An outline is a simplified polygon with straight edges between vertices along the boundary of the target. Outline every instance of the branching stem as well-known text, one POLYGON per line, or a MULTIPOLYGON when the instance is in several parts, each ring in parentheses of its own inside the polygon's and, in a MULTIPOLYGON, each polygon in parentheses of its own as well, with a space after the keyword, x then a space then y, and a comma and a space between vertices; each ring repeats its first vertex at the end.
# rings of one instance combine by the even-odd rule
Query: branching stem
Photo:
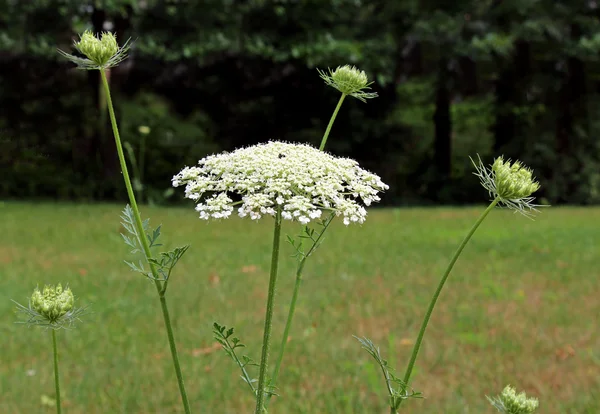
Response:
POLYGON ((116 119, 108 82, 106 75, 105 69, 99 69, 104 87, 106 102, 107 104, 119 160, 124 180, 131 206, 134 215, 136 228, 139 235, 139 241, 146 259, 151 271, 160 302, 174 367, 176 374, 184 410, 186 414, 190 414, 190 408, 181 370, 178 354, 175 342, 164 290, 155 266, 149 259, 153 258, 135 197, 128 171, 116 119))

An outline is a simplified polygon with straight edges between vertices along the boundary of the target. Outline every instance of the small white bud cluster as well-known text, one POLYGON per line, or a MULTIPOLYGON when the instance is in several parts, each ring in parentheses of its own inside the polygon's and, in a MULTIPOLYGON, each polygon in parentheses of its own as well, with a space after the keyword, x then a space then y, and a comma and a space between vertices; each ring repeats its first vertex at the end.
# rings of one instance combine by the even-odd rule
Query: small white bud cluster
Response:
POLYGON ((200 160, 197 167, 186 167, 172 179, 174 188, 185 184, 185 196, 197 202, 197 209, 201 219, 226 218, 232 215, 234 202, 228 194, 239 194, 243 198, 237 211, 239 216, 256 220, 266 215, 275 216, 279 208, 284 219, 297 221, 304 224, 320 217, 323 210, 333 211, 338 215, 342 215, 344 224, 365 222, 367 213, 364 207, 381 200, 377 194, 389 188, 378 176, 360 168, 356 161, 346 158, 338 158, 307 145, 273 141, 230 152, 208 156, 200 160), (213 194, 207 198, 203 197, 206 193, 213 194))

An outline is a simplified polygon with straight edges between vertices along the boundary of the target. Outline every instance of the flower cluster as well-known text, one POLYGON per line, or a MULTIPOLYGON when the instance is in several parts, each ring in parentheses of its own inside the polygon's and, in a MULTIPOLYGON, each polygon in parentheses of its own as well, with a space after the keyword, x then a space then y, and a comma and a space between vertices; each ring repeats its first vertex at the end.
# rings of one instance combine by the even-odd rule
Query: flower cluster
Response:
POLYGON ((538 408, 539 404, 538 400, 535 398, 528 398, 524 392, 517 394, 515 389, 509 385, 507 385, 498 397, 493 398, 487 397, 491 404, 501 412, 505 414, 531 414, 538 408))
POLYGON ((329 70, 329 74, 319 70, 320 77, 324 80, 327 85, 336 89, 345 95, 350 95, 364 102, 368 99, 377 97, 377 93, 371 92, 364 92, 363 89, 370 89, 369 85, 370 85, 374 82, 369 82, 365 72, 360 70, 353 66, 345 65, 337 68, 333 71, 329 70))
POLYGON ((533 178, 533 174, 531 170, 518 161, 511 163, 510 160, 504 161, 503 157, 497 157, 489 170, 485 167, 480 158, 478 166, 473 160, 476 170, 475 175, 479 177, 482 185, 489 193, 491 197, 499 199, 501 203, 507 207, 527 216, 532 214, 530 211, 536 211, 537 205, 531 204, 534 199, 531 195, 540 188, 539 183, 533 178))
POLYGON ((62 55, 76 64, 79 68, 89 70, 100 69, 104 69, 116 66, 127 57, 127 52, 130 47, 129 41, 119 48, 115 34, 108 32, 101 33, 100 37, 96 37, 91 31, 85 31, 80 37, 79 42, 74 42, 74 47, 88 58, 80 58, 59 50, 62 55))
POLYGON ((186 167, 172 179, 174 188, 186 184, 185 196, 197 202, 196 208, 202 219, 217 218, 227 218, 232 214, 234 205, 241 204, 237 211, 240 217, 248 216, 255 221, 265 215, 275 216, 279 208, 283 218, 305 224, 320 217, 323 210, 333 211, 338 215, 342 215, 344 224, 363 223, 367 214, 364 207, 380 200, 378 193, 389 188, 378 176, 360 168, 356 161, 345 158, 338 158, 307 145, 273 141, 230 152, 209 156, 200 160, 197 167, 186 167), (230 195, 241 194, 241 202, 234 202, 230 195), (208 197, 203 197, 206 193, 213 193, 208 197))
POLYGON ((26 315, 28 319, 25 323, 48 327, 55 329, 70 325, 81 316, 85 310, 81 308, 74 308, 75 297, 69 287, 63 289, 62 284, 54 286, 45 286, 43 290, 36 288, 33 293, 29 301, 29 306, 26 307, 17 303, 17 310, 26 315))

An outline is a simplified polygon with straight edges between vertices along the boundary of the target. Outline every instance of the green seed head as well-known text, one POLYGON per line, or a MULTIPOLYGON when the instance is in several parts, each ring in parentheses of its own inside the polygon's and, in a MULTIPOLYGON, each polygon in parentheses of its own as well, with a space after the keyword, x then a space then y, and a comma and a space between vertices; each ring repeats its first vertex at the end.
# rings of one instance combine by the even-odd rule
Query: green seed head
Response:
POLYGON ((507 385, 498 397, 493 398, 487 397, 491 404, 501 412, 507 414, 531 414, 538 408, 539 404, 538 400, 535 398, 528 398, 524 392, 517 394, 515 389, 509 385, 507 385))
POLYGON ((368 81, 368 78, 365 72, 360 70, 353 66, 347 65, 339 67, 333 71, 329 70, 329 75, 319 70, 320 75, 327 85, 333 87, 345 95, 350 95, 364 102, 367 99, 377 97, 377 93, 364 92, 365 89, 370 89, 369 86, 373 83, 368 81))
POLYGON ((492 166, 492 169, 495 175, 496 187, 499 196, 504 199, 520 199, 528 197, 540 188, 539 183, 534 180, 532 171, 524 166, 518 160, 511 164, 510 161, 504 161, 502 157, 497 158, 492 166))
POLYGON ((31 304, 32 308, 51 323, 55 322, 74 308, 74 296, 69 288, 63 289, 59 283, 56 287, 49 286, 45 286, 41 292, 37 287, 31 296, 31 304))

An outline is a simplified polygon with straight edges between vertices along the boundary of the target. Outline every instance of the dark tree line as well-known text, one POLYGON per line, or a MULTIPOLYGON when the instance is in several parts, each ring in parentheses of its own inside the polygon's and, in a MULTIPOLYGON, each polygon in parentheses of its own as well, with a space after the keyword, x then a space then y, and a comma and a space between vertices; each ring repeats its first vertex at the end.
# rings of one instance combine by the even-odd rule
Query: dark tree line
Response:
POLYGON ((357 159, 392 185, 385 199, 391 203, 463 202, 481 201, 481 191, 471 173, 469 156, 479 155, 486 161, 497 155, 520 159, 534 167, 543 187, 541 195, 552 203, 597 203, 600 199, 600 126, 596 120, 599 98, 600 4, 595 1, 509 0, 397 0, 217 0, 189 1, 116 0, 110 1, 39 0, 28 2, 0 1, 0 166, 3 178, 0 197, 54 197, 68 199, 121 199, 120 179, 97 73, 76 71, 56 54, 56 46, 69 51, 74 36, 86 29, 115 31, 119 39, 135 39, 130 59, 110 73, 123 135, 143 171, 139 174, 148 200, 166 201, 171 176, 185 164, 189 165, 209 153, 272 139, 318 143, 338 96, 322 84, 315 69, 353 63, 368 72, 380 97, 365 104, 355 101, 346 103, 332 133, 329 151, 357 159))

